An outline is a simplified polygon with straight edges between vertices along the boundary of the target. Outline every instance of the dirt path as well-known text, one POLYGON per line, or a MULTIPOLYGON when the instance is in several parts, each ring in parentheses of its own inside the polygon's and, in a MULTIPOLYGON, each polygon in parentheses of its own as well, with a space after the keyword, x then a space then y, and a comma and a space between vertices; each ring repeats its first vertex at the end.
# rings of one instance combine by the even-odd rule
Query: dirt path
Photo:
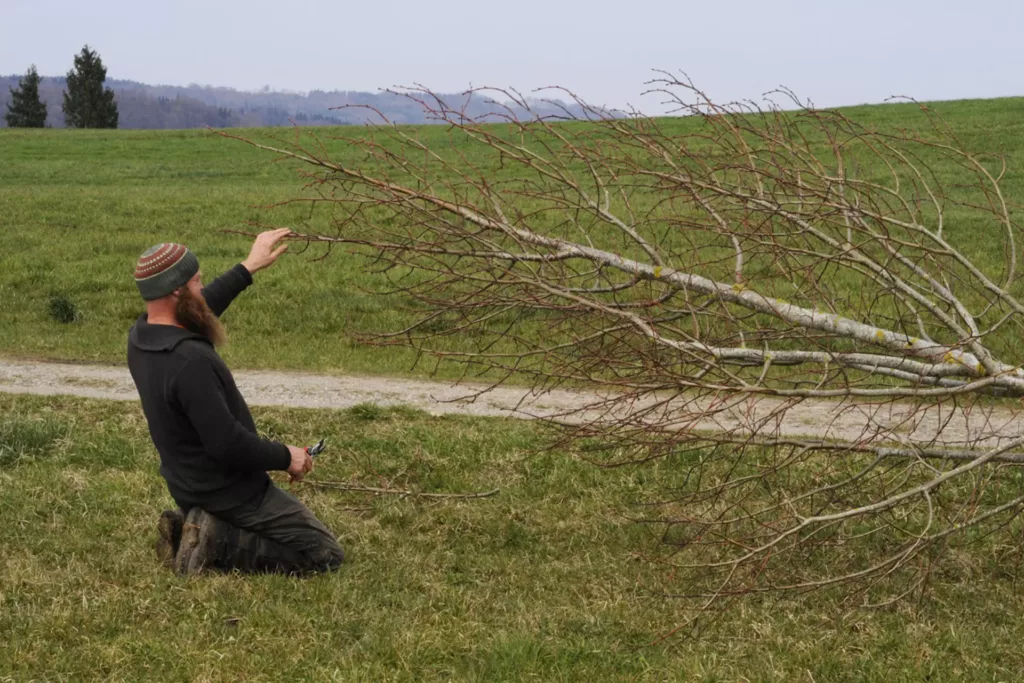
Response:
MULTIPOLYGON (((385 377, 333 376, 271 371, 235 371, 236 383, 250 405, 340 409, 366 402, 384 406, 407 405, 435 414, 458 414, 528 418, 557 415, 593 403, 596 396, 567 391, 553 391, 537 395, 524 388, 501 387, 474 398, 473 393, 481 386, 385 377)), ((915 410, 908 404, 842 404, 830 401, 805 402, 786 412, 781 419, 771 418, 771 424, 783 435, 865 441, 879 428, 894 429, 896 435, 912 436, 915 441, 932 440, 949 447, 983 443, 992 445, 1024 435, 1024 423, 1017 412, 1004 408, 971 411, 951 410, 945 406, 927 411, 915 410)), ((139 400, 127 367, 27 361, 0 358, 0 392, 48 395, 68 394, 93 398, 132 401, 139 400)), ((691 426, 696 429, 749 431, 756 422, 767 418, 780 406, 776 399, 746 400, 718 413, 714 419, 701 419, 691 426)))

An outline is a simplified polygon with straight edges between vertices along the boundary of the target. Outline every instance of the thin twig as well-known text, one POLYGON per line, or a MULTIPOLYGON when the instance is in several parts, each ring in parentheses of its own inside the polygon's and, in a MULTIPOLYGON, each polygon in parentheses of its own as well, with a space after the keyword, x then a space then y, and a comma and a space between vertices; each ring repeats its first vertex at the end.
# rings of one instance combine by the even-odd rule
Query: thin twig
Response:
POLYGON ((461 493, 443 493, 421 492, 410 490, 372 487, 346 482, 315 480, 305 480, 304 483, 310 486, 339 490, 387 495, 396 495, 406 497, 418 497, 440 499, 477 499, 491 497, 499 493, 501 489, 495 489, 483 492, 461 493))

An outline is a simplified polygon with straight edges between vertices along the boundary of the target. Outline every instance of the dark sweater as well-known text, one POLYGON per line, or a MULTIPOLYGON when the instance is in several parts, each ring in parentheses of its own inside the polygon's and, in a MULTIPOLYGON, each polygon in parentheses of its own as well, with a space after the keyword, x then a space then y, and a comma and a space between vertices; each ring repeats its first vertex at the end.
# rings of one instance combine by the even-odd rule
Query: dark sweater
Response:
MULTIPOLYGON (((213 512, 227 510, 251 499, 268 487, 267 470, 286 470, 290 464, 290 453, 284 444, 259 438, 254 422, 229 370, 206 337, 172 325, 150 324, 144 313, 130 330, 127 356, 129 368, 139 393, 152 438, 161 460, 160 470, 177 505, 185 509, 197 506, 213 512)), ((219 317, 238 294, 253 282, 250 273, 240 263, 210 283, 203 291, 204 300, 219 317)))

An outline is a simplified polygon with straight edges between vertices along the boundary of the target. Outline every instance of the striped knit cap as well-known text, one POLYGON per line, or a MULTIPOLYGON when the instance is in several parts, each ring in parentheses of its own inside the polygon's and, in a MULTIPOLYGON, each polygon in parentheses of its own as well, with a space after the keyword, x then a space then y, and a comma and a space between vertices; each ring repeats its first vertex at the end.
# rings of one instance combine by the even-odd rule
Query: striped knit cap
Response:
POLYGON ((186 284, 199 270, 198 261, 194 254, 183 245, 174 243, 162 243, 147 249, 138 260, 134 274, 135 280, 143 299, 148 301, 158 299, 171 293, 176 289, 186 284))

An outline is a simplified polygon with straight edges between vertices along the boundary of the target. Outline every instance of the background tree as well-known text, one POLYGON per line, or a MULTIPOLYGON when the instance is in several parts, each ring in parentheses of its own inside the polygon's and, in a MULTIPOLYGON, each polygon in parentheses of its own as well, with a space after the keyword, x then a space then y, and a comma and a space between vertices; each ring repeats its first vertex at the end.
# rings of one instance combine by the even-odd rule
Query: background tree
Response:
MULTIPOLYGON (((245 141, 306 164, 305 192, 288 202, 327 212, 331 229, 298 234, 305 242, 364 250, 395 291, 423 314, 414 325, 366 340, 408 344, 488 377, 532 379, 538 392, 556 386, 582 387, 593 399, 554 419, 574 452, 604 467, 641 467, 646 496, 629 515, 656 533, 657 548, 643 554, 657 571, 651 587, 690 600, 697 613, 738 595, 840 587, 868 602, 885 602, 923 589, 951 553, 962 559, 980 534, 1002 533, 1000 565, 1021 556, 1024 444, 1017 411, 1024 393, 1022 284, 1017 259, 1019 228, 1000 189, 1003 160, 973 154, 923 105, 923 132, 870 130, 835 111, 715 104, 686 80, 667 73, 654 87, 684 118, 612 117, 577 100, 592 120, 569 124, 507 115, 505 125, 483 125, 428 91, 404 91, 432 117, 451 126, 450 146, 427 147, 413 132, 386 125, 343 137, 366 154, 358 167, 335 164, 315 140, 276 144, 245 141)), ((496 95, 529 107, 515 92, 496 95)))
POLYGON ((74 128, 118 128, 118 110, 113 91, 104 87, 106 76, 106 70, 98 54, 86 45, 79 54, 74 57, 74 68, 67 73, 67 87, 63 99, 63 110, 67 126, 74 128))
POLYGON ((41 128, 45 126, 47 114, 47 106, 40 100, 39 85, 42 79, 37 72, 36 67, 32 64, 23 78, 19 79, 18 88, 10 88, 11 98, 7 105, 5 119, 9 127, 34 127, 41 128))

